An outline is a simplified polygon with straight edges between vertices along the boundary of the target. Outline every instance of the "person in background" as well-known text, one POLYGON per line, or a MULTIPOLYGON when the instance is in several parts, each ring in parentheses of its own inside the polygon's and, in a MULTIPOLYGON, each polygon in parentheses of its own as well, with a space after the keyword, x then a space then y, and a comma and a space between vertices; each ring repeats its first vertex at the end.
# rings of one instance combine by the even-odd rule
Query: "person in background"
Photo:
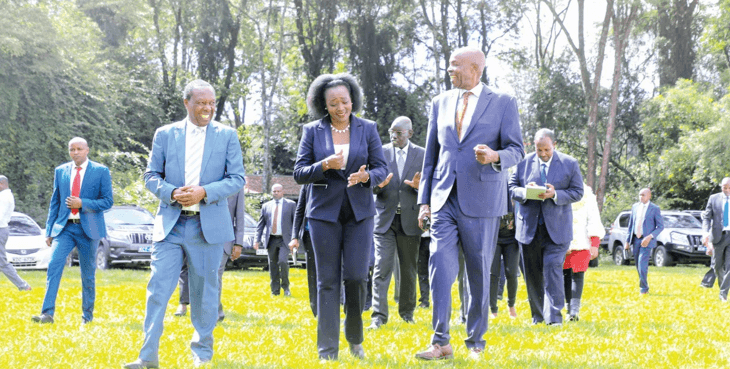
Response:
POLYGON ((317 284, 315 258, 314 250, 313 250, 308 220, 305 216, 306 210, 306 206, 311 185, 307 185, 301 186, 296 208, 291 236, 292 238, 289 244, 290 251, 293 252, 295 248, 304 247, 306 254, 306 263, 308 287, 310 307, 315 318, 317 317, 317 284))
POLYGON ((519 244, 515 238, 514 209, 513 201, 510 200, 508 204, 508 213, 501 217, 496 250, 492 265, 490 275, 490 308, 492 318, 496 318, 498 314, 498 306, 497 304, 500 293, 501 276, 504 275, 507 287, 507 297, 509 316, 516 319, 517 315, 515 306, 518 283, 520 251, 519 244))
POLYGON ((584 283, 584 278, 589 262, 597 257, 601 240, 605 234, 605 230, 602 224, 595 194, 589 186, 584 183, 584 194, 581 200, 572 204, 573 220, 573 239, 570 244, 563 267, 565 295, 565 299, 567 306, 567 321, 579 321, 579 313, 584 283))
POLYGON ((283 186, 275 183, 272 187, 272 199, 262 206, 253 249, 258 250, 262 245, 261 241, 263 236, 263 245, 268 251, 268 258, 271 294, 277 297, 283 288, 284 296, 291 296, 289 278, 289 248, 288 244, 291 240, 291 235, 296 205, 292 200, 283 198, 283 186))
POLYGON ((703 242, 713 253, 713 258, 716 278, 720 291, 719 297, 722 302, 727 302, 728 292, 730 288, 730 244, 730 177, 724 177, 720 184, 722 192, 710 195, 703 217, 703 229, 705 233, 703 237, 703 242))
POLYGON ((628 231, 625 248, 633 247, 633 253, 639 278, 640 290, 640 295, 645 295, 649 292, 648 277, 648 266, 653 250, 657 244, 656 238, 664 229, 660 207, 650 201, 652 196, 651 190, 647 187, 639 191, 639 201, 633 205, 628 227, 628 231))
POLYGON ((86 140, 76 136, 68 142, 69 153, 72 161, 61 165, 55 169, 53 190, 46 225, 46 244, 53 249, 47 272, 46 291, 40 316, 32 316, 33 323, 54 323, 55 303, 64 267, 68 256, 74 248, 78 250, 82 284, 82 325, 92 322, 95 300, 95 277, 97 248, 100 240, 106 236, 106 228, 103 212, 113 206, 113 195, 110 171, 107 167, 88 159, 89 147, 86 140))
POLYGON ((5 176, 0 174, 0 271, 21 291, 31 291, 31 286, 17 274, 17 272, 11 263, 7 259, 5 247, 10 233, 8 226, 15 206, 14 197, 9 187, 9 179, 5 176))

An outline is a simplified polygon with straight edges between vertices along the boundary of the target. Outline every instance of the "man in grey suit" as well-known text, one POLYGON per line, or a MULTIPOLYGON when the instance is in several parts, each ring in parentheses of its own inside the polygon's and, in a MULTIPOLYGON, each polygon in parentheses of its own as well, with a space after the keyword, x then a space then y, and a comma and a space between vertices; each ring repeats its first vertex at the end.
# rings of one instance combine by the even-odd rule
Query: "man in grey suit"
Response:
MULTIPOLYGON (((244 235, 245 223, 244 212, 245 214, 245 201, 244 190, 243 188, 237 193, 227 198, 228 206, 233 224, 235 240, 224 243, 224 253, 222 257, 218 271, 219 291, 218 320, 219 322, 225 319, 221 297, 222 293, 222 279, 228 260, 234 261, 238 259, 241 254, 244 235)), ((188 271, 187 263, 185 261, 179 277, 179 284, 180 304, 174 315, 179 316, 185 316, 187 312, 187 307, 190 303, 189 294, 188 271)))
POLYGON ((273 199, 262 206, 261 213, 257 227, 254 249, 258 250, 261 246, 262 235, 264 241, 263 245, 268 251, 269 270, 271 279, 271 287, 272 295, 278 296, 283 288, 285 296, 291 296, 288 277, 289 269, 288 261, 289 251, 288 243, 291 239, 291 233, 293 226, 296 205, 293 201, 283 198, 283 185, 274 183, 272 190, 273 199))
POLYGON ((390 172, 384 181, 373 188, 376 199, 376 211, 374 231, 375 258, 373 278, 373 310, 370 329, 376 329, 388 322, 388 290, 393 272, 396 253, 398 257, 400 272, 399 314, 405 322, 412 323, 416 300, 417 264, 421 230, 418 224, 418 211, 417 198, 424 153, 424 149, 408 141, 413 134, 411 119, 405 117, 398 117, 393 122, 389 131, 391 143, 383 146, 383 152, 390 172))
POLYGON ((714 248, 715 272, 720 290, 720 301, 727 302, 728 291, 730 290, 730 255, 728 255, 730 242, 730 177, 724 177, 721 182, 721 186, 722 192, 711 195, 709 199, 703 217, 703 228, 705 235, 702 242, 710 249, 714 248))

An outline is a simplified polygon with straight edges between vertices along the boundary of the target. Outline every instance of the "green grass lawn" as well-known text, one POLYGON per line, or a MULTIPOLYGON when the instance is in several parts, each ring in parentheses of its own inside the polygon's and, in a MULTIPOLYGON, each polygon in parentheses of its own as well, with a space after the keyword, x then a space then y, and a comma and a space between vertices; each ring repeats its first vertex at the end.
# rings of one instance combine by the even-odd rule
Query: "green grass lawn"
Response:
MULTIPOLYGON (((729 368, 730 364, 729 306, 719 301, 717 288, 710 290, 698 285, 707 268, 699 265, 649 269, 650 295, 639 298, 637 275, 633 266, 614 266, 603 256, 601 266, 587 271, 580 322, 567 323, 561 327, 532 326, 523 281, 519 285, 517 307, 519 317, 511 320, 506 313, 506 301, 500 301, 500 317, 491 320, 486 336, 487 346, 482 363, 467 360, 464 325, 451 324, 455 358, 452 362, 428 363, 417 361, 413 355, 429 345, 431 332, 431 309, 417 309, 413 326, 392 315, 390 322, 377 331, 365 331, 366 360, 352 359, 342 334, 339 362, 319 362, 316 350, 316 322, 309 309, 305 270, 291 269, 292 297, 272 297, 269 292, 267 272, 231 270, 224 275, 223 301, 228 318, 216 328, 213 368, 298 368, 331 367, 335 368, 490 367, 520 368, 531 367, 560 368, 729 368)), ((45 271, 23 271, 19 273, 34 287, 30 293, 20 293, 5 277, 0 277, 0 368, 116 368, 136 358, 143 338, 142 327, 146 283, 149 276, 149 269, 115 269, 97 272, 97 296, 94 323, 81 327, 81 292, 78 266, 66 269, 58 297, 54 325, 39 325, 31 322, 30 317, 39 313, 45 289, 45 271)), ((188 317, 178 319, 172 315, 177 305, 176 291, 169 305, 160 352, 160 363, 163 368, 187 368, 193 366, 189 345, 193 330, 188 317)), ((454 284, 454 312, 458 306, 458 295, 454 284)), ((370 312, 363 315, 365 325, 369 324, 370 312)))

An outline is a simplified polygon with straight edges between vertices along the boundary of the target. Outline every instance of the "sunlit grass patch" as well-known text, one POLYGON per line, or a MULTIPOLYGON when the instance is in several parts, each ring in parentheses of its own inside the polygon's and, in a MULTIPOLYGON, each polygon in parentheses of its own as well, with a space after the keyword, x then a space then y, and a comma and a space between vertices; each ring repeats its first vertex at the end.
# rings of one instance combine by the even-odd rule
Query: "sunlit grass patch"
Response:
MULTIPOLYGON (((345 337, 341 334, 339 361, 320 362, 316 348, 316 323, 309 306, 305 270, 291 269, 292 297, 270 296, 268 273, 258 270, 225 272, 223 298, 226 318, 215 330, 214 368, 461 368, 484 367, 517 368, 730 368, 730 339, 725 318, 730 311, 730 305, 719 302, 717 286, 712 290, 699 287, 700 280, 707 268, 702 266, 649 267, 650 295, 639 296, 635 266, 615 266, 603 258, 601 267, 588 270, 579 322, 565 323, 562 327, 532 326, 524 283, 520 280, 516 306, 519 317, 512 320, 507 313, 506 300, 499 301, 500 313, 496 319, 490 319, 483 362, 470 361, 463 341, 466 336, 464 325, 458 324, 458 292, 453 286, 451 342, 456 358, 449 362, 431 363, 418 361, 413 355, 429 346, 431 335, 431 309, 415 309, 415 324, 407 324, 400 319, 391 293, 389 322, 378 330, 365 332, 366 360, 356 360, 349 354, 345 337)), ((55 325, 40 325, 30 322, 30 315, 39 314, 45 288, 45 272, 25 271, 19 273, 34 286, 30 293, 19 293, 7 279, 0 279, 0 290, 4 298, 0 302, 0 368, 118 368, 137 357, 143 338, 144 303, 149 269, 115 269, 97 272, 97 297, 94 323, 81 327, 81 286, 78 267, 66 269, 59 292, 55 325)), ((173 317, 178 297, 175 291, 168 306, 160 352, 160 362, 163 368, 188 368, 193 365, 189 346, 193 331, 189 317, 173 317)), ((371 311, 363 313, 363 324, 369 325, 371 311)))

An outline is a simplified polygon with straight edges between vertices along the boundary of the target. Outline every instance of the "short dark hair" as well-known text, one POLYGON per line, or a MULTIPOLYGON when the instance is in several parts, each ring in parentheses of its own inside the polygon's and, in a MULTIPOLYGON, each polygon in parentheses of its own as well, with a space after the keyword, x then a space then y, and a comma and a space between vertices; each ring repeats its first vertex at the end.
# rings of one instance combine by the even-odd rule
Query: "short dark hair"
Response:
POLYGON ((188 83, 185 87, 183 93, 183 100, 190 100, 192 95, 192 91, 196 89, 206 88, 210 88, 215 94, 215 88, 209 83, 201 79, 197 79, 188 83))
POLYGON ((362 91, 360 86, 356 80, 352 75, 345 73, 339 74, 324 74, 317 77, 310 85, 307 96, 307 104, 310 116, 314 119, 319 119, 327 115, 325 96, 325 92, 327 89, 339 86, 344 86, 348 89, 352 103, 352 112, 355 113, 361 110, 363 103, 362 91))

